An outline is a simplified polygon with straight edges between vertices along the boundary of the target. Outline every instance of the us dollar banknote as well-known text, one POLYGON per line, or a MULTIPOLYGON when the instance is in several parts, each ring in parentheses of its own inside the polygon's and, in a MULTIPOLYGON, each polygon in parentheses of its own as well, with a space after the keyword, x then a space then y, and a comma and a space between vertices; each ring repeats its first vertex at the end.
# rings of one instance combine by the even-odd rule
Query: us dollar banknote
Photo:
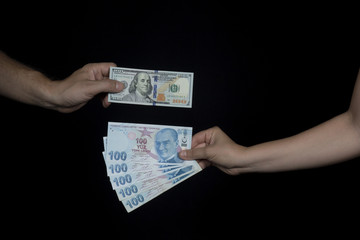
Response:
POLYGON ((124 123, 108 122, 108 136, 103 138, 104 148, 103 154, 108 176, 112 187, 116 192, 118 197, 128 212, 132 211, 164 192, 202 170, 196 161, 184 161, 178 157, 178 152, 183 149, 191 149, 192 127, 145 124, 124 123))
POLYGON ((108 101, 114 103, 136 104, 141 105, 179 107, 188 108, 192 108, 193 82, 194 74, 190 72, 181 72, 171 71, 151 70, 117 67, 111 67, 110 69, 109 78, 115 80, 119 81, 124 84, 124 89, 118 93, 108 93, 108 101))

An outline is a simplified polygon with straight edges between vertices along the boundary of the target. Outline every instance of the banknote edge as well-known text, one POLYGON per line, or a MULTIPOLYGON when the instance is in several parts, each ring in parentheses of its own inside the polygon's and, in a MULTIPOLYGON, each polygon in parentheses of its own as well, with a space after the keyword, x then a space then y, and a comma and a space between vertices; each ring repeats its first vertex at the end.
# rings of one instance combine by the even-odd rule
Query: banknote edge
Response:
POLYGON ((147 72, 157 73, 162 72, 167 73, 171 73, 175 72, 183 74, 187 74, 191 75, 190 83, 190 90, 189 103, 185 105, 176 105, 159 103, 153 102, 155 103, 144 103, 129 101, 122 101, 113 100, 111 99, 111 95, 117 93, 109 93, 108 96, 108 102, 113 103, 126 104, 135 105, 154 106, 169 107, 188 108, 192 108, 193 94, 194 76, 194 72, 173 71, 161 70, 157 70, 139 69, 135 68, 117 67, 110 67, 109 72, 109 78, 115 80, 117 79, 113 79, 113 73, 112 69, 120 69, 131 70, 147 72))
MULTIPOLYGON (((190 176, 177 182, 172 186, 166 189, 166 190, 159 193, 153 196, 147 201, 142 203, 134 208, 130 209, 130 211, 129 212, 128 208, 124 202, 130 198, 130 197, 120 201, 122 202, 122 203, 128 213, 129 213, 139 208, 147 203, 151 201, 157 197, 171 189, 184 181, 191 178, 193 176, 200 172, 201 171, 196 172, 195 170, 194 173, 190 176)), ((141 193, 140 191, 139 195, 141 193)), ((149 187, 148 189, 150 189, 149 187)), ((143 190, 142 192, 144 192, 143 190)))

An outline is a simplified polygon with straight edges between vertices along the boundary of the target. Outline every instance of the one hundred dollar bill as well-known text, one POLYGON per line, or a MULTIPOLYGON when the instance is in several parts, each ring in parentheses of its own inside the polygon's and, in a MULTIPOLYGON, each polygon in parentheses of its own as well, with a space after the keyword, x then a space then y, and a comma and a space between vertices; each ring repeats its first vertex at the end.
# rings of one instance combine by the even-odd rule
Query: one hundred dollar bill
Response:
POLYGON ((169 126, 165 125, 122 123, 108 122, 108 136, 103 139, 105 151, 103 153, 110 182, 113 188, 117 193, 119 200, 124 201, 123 203, 127 211, 131 211, 142 205, 167 190, 202 170, 196 161, 184 161, 178 157, 178 152, 183 149, 191 149, 192 127, 169 126))
POLYGON ((162 71, 158 70, 150 70, 115 67, 110 68, 109 78, 112 79, 117 80, 123 83, 125 88, 119 93, 108 93, 108 102, 118 103, 135 104, 141 105, 160 106, 192 108, 193 82, 194 74, 190 72, 162 71))

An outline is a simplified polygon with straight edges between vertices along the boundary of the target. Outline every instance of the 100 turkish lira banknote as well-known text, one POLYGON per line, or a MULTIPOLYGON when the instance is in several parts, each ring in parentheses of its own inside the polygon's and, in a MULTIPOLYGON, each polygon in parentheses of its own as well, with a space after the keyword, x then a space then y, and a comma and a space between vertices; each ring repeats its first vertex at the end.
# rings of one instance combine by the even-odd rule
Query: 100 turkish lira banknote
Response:
POLYGON ((124 85, 124 89, 119 93, 108 93, 108 102, 118 103, 135 104, 141 105, 160 106, 192 108, 193 82, 194 74, 190 72, 162 71, 158 70, 150 70, 115 67, 110 68, 109 78, 122 82, 124 85))
POLYGON ((108 122, 108 136, 104 138, 104 147, 105 151, 103 153, 110 182, 118 197, 128 212, 137 208, 169 189, 199 172, 201 168, 196 161, 184 161, 178 157, 178 152, 182 149, 191 149, 192 127, 185 127, 161 125, 145 124, 122 123, 108 122))

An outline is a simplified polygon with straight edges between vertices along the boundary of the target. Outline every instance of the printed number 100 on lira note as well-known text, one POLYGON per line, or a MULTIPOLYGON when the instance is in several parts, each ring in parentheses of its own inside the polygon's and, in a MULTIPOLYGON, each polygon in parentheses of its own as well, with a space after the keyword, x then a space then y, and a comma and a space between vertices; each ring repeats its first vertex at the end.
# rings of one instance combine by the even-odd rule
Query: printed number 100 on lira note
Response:
POLYGON ((118 80, 124 84, 124 90, 119 93, 110 93, 108 97, 108 102, 144 105, 176 107, 192 108, 193 78, 194 74, 189 72, 162 71, 154 70, 135 69, 116 67, 111 67, 109 75, 110 79, 118 80))

